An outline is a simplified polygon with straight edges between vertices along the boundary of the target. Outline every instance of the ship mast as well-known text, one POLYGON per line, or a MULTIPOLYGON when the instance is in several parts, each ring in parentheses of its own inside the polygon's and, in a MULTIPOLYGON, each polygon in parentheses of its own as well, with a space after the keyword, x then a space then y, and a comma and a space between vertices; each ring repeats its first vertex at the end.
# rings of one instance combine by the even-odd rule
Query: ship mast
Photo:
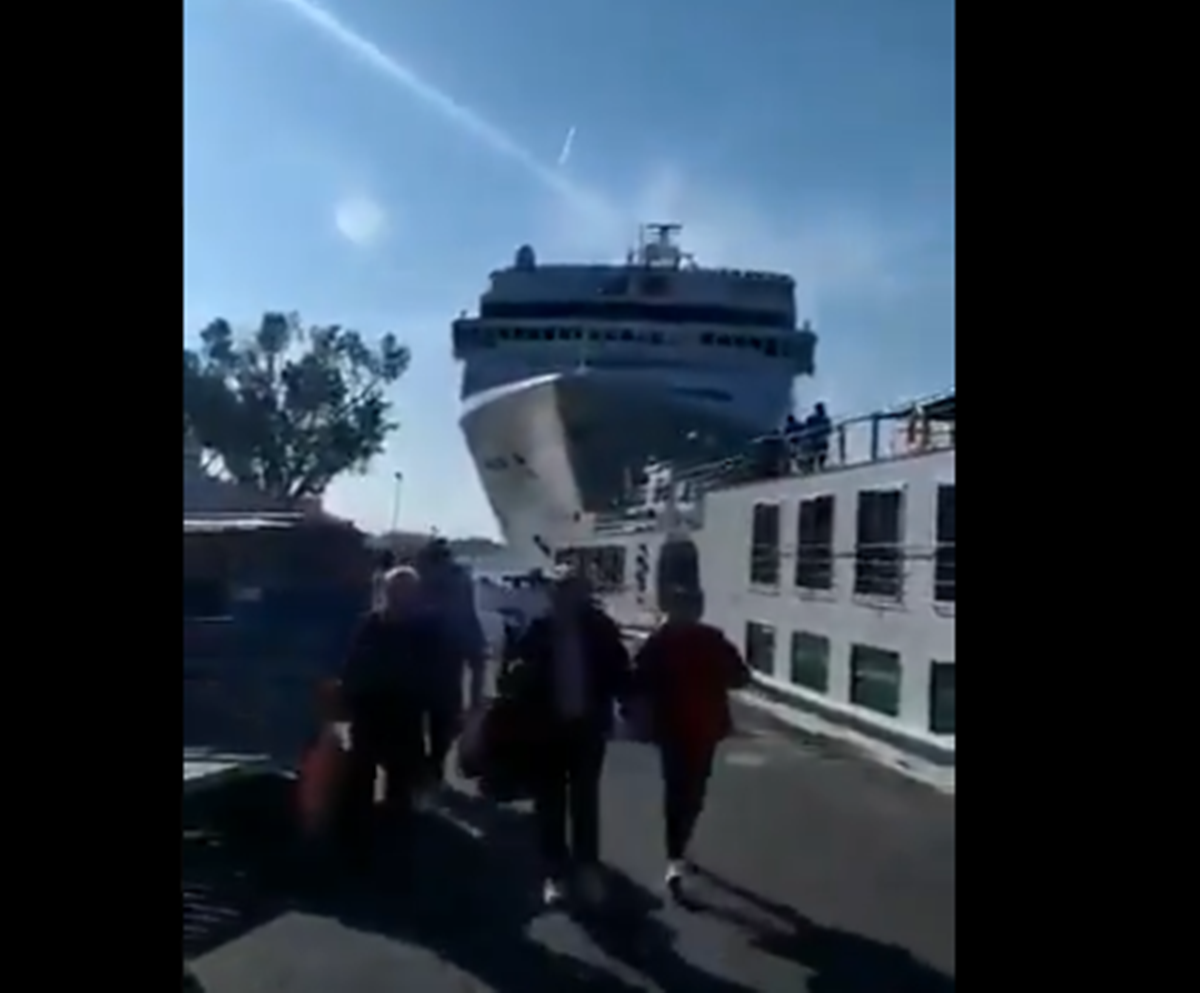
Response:
POLYGON ((675 223, 648 223, 640 226, 637 251, 631 255, 633 264, 648 268, 680 269, 685 263, 693 263, 694 259, 690 254, 683 252, 676 241, 676 237, 682 230, 682 225, 675 223))

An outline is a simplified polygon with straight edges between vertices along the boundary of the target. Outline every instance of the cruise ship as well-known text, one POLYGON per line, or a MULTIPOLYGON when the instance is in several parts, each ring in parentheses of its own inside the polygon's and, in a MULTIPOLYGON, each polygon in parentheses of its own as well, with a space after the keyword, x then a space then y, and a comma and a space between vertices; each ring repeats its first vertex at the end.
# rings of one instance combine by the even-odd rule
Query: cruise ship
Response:
POLYGON ((807 322, 797 327, 794 279, 782 273, 705 267, 681 247, 678 224, 649 224, 642 227, 638 243, 621 264, 543 264, 528 244, 518 249, 511 265, 492 273, 474 316, 464 313, 453 325, 454 356, 462 363, 462 429, 499 527, 510 549, 536 566, 552 561, 554 548, 589 530, 592 520, 620 505, 639 484, 644 465, 659 459, 678 465, 705 463, 743 449, 748 440, 775 429, 792 406, 794 380, 813 373, 816 336, 807 322))

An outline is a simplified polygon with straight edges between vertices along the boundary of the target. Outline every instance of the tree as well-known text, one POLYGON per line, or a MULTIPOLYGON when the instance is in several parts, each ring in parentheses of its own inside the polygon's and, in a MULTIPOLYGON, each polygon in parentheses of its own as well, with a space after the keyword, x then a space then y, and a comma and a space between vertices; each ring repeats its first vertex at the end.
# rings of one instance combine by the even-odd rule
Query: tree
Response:
POLYGON ((386 396, 387 387, 399 379, 409 364, 410 352, 388 333, 372 348, 358 332, 335 325, 305 328, 297 315, 266 313, 254 333, 239 339, 226 319, 215 320, 202 331, 197 349, 184 349, 183 404, 185 438, 200 450, 205 465, 243 484, 287 500, 321 495, 335 478, 348 471, 364 471, 399 424, 387 419, 391 405, 386 396))

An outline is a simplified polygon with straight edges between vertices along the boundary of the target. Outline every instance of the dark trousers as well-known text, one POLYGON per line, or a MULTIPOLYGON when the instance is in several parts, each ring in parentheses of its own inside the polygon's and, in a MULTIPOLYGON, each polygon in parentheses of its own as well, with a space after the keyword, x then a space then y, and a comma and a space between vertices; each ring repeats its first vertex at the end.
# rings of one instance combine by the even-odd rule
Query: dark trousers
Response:
POLYGON ((418 718, 418 731, 424 767, 423 772, 424 776, 435 783, 440 783, 445 779, 447 758, 457 734, 461 707, 457 701, 449 700, 428 702, 421 708, 418 718))
POLYGON ((607 743, 604 731, 589 720, 554 724, 548 731, 545 740, 539 740, 538 781, 535 796, 535 812, 539 830, 541 853, 549 870, 555 873, 564 872, 571 864, 594 865, 599 861, 600 782, 607 743))
POLYGON ((410 700, 403 693, 387 690, 358 693, 349 703, 351 745, 346 772, 343 840, 350 854, 358 858, 366 858, 372 846, 376 821, 374 792, 377 773, 382 769, 386 782, 385 809, 398 820, 409 812, 414 785, 419 771, 421 754, 418 733, 418 715, 410 700))
POLYGON ((672 743, 660 745, 660 754, 664 796, 664 818, 666 854, 670 861, 684 858, 705 803, 716 748, 708 746, 684 746, 672 743))

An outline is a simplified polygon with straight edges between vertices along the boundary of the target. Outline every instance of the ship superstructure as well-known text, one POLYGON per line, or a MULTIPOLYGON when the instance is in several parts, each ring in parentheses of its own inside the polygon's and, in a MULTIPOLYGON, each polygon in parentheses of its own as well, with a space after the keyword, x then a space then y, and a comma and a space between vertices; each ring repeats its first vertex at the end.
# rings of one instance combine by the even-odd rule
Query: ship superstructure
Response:
POLYGON ((794 280, 783 273, 703 267, 678 243, 679 224, 645 225, 638 244, 621 264, 542 264, 528 244, 517 250, 512 265, 492 273, 475 316, 462 315, 453 325, 455 355, 462 363, 462 428, 505 539, 516 549, 547 559, 554 545, 621 501, 637 483, 636 475, 649 459, 666 459, 678 464, 706 462, 742 448, 748 439, 774 429, 791 406, 794 379, 813 372, 816 336, 807 322, 797 328, 794 280))

